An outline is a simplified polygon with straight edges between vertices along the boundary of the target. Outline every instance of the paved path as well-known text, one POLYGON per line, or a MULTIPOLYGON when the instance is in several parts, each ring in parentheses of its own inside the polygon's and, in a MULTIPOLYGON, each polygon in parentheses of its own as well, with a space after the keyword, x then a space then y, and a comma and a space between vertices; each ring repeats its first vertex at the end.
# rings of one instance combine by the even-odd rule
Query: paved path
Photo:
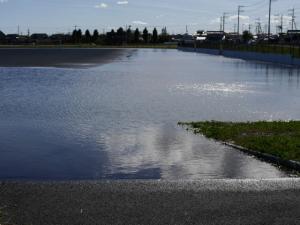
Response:
POLYGON ((276 224, 281 225, 300 224, 300 179, 282 179, 280 180, 205 180, 194 182, 140 181, 83 182, 43 183, 14 182, 0 183, 0 206, 2 213, 2 222, 8 222, 8 224, 56 225, 123 224, 138 225, 181 224, 196 224, 211 225, 215 224, 230 225, 238 224, 243 225, 253 224, 257 225, 262 224, 269 225, 276 224))

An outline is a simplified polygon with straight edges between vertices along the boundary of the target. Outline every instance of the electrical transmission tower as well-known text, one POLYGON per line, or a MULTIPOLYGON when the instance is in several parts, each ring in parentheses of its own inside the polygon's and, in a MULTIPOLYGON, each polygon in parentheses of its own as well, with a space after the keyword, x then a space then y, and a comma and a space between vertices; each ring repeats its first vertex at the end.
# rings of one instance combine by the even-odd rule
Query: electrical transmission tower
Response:
POLYGON ((282 14, 280 15, 276 15, 277 19, 276 18, 277 22, 279 19, 280 22, 278 26, 277 27, 277 33, 283 33, 283 15, 282 14))
POLYGON ((257 18, 256 21, 256 34, 262 34, 263 33, 262 30, 260 19, 261 18, 257 18))

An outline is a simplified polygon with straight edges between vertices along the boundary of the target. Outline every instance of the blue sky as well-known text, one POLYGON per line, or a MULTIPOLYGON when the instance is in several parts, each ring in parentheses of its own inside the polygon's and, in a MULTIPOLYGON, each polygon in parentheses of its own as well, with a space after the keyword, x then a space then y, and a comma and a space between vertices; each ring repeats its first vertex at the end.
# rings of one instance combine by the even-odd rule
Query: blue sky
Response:
MULTIPOLYGON (((169 33, 181 33, 185 31, 185 26, 188 25, 189 32, 193 32, 199 29, 211 30, 215 30, 219 29, 219 20, 223 12, 228 12, 226 27, 226 31, 233 31, 236 23, 237 6, 242 5, 247 6, 242 14, 241 27, 247 28, 251 23, 253 28, 258 17, 262 23, 262 29, 267 21, 268 5, 268 0, 127 0, 32 0, 0 0, 0 29, 6 33, 16 33, 18 24, 22 33, 26 33, 29 27, 31 32, 43 32, 50 33, 71 32, 75 25, 84 30, 88 28, 93 29, 97 28, 100 32, 123 26, 129 26, 142 28, 146 26, 150 29, 154 27, 161 29, 162 26, 167 26, 169 33)), ((296 21, 299 21, 299 29, 300 27, 300 0, 273 0, 273 14, 272 21, 274 30, 277 22, 279 22, 275 14, 283 14, 284 22, 286 29, 289 25, 288 8, 296 7, 296 21)))

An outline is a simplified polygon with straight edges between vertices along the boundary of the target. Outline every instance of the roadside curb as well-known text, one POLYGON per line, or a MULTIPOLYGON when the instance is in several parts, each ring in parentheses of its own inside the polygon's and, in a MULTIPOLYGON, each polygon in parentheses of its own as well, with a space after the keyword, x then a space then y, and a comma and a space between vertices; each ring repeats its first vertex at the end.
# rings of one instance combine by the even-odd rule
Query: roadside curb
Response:
POLYGON ((263 153, 248 149, 231 143, 225 142, 222 143, 227 146, 228 146, 246 153, 250 155, 256 156, 256 157, 268 162, 291 169, 295 171, 300 172, 300 162, 289 160, 285 160, 275 156, 265 153, 263 153))

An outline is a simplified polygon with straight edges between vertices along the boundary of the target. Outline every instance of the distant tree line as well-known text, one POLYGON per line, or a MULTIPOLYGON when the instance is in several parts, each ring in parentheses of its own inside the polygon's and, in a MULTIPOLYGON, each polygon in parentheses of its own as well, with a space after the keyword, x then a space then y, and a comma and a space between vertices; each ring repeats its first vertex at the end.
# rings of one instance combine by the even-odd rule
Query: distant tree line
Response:
POLYGON ((171 36, 167 33, 167 29, 163 28, 160 35, 155 27, 152 31, 153 32, 149 32, 147 28, 144 28, 141 32, 137 27, 134 31, 130 27, 127 29, 122 28, 124 27, 119 27, 116 31, 113 29, 105 34, 99 34, 98 30, 94 30, 92 34, 88 29, 83 33, 81 29, 75 29, 72 34, 72 42, 76 44, 77 43, 84 43, 88 44, 90 43, 110 45, 138 44, 148 44, 150 43, 155 44, 167 42, 171 40, 171 36))

